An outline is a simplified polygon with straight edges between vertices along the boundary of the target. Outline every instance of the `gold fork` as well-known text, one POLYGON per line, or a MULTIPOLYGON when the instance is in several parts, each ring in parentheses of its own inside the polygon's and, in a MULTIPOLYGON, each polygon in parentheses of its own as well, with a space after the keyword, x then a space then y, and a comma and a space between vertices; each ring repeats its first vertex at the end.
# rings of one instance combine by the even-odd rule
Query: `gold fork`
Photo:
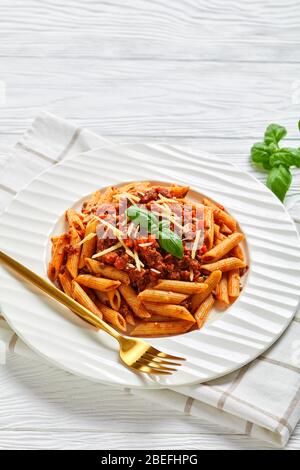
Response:
POLYGON ((184 361, 185 359, 164 353, 153 347, 146 342, 142 340, 134 338, 124 337, 113 328, 94 314, 41 277, 17 261, 1 251, 0 252, 0 259, 2 262, 31 283, 56 300, 70 309, 80 317, 97 328, 102 329, 117 340, 120 347, 119 354, 122 361, 126 366, 136 371, 151 374, 169 375, 175 372, 180 365, 180 361, 184 361))

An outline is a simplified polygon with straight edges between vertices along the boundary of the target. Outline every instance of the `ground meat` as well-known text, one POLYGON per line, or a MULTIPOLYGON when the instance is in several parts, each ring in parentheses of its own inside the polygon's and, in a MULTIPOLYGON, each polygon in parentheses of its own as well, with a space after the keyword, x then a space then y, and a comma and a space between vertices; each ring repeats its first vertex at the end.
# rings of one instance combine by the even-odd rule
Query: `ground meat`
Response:
POLYGON ((197 259, 192 259, 189 254, 185 254, 181 260, 177 260, 176 263, 176 268, 180 270, 186 270, 190 271, 190 269, 196 270, 200 270, 201 264, 197 259))
POLYGON ((128 272, 130 279, 131 283, 135 289, 139 292, 145 289, 145 288, 149 288, 154 287, 157 283, 160 276, 160 274, 152 272, 150 269, 141 269, 139 272, 138 270, 134 268, 135 269, 131 269, 128 272))
POLYGON ((156 248, 148 247, 147 248, 147 249, 142 250, 140 256, 143 262, 150 268, 154 268, 159 271, 161 271, 165 268, 165 264, 163 258, 163 257, 156 248))
POLYGON ((111 252, 113 253, 109 253, 103 256, 102 256, 101 260, 105 263, 111 265, 113 265, 116 260, 116 259, 118 256, 116 252, 111 252))
POLYGON ((185 281, 189 281, 190 279, 190 271, 184 270, 186 271, 181 271, 180 274, 181 280, 185 281))
POLYGON ((171 198, 171 193, 168 188, 162 187, 158 187, 157 190, 158 193, 167 198, 171 198))
MULTIPOLYGON (((133 239, 129 237, 124 239, 124 243, 133 251, 135 250, 144 266, 140 271, 136 268, 130 267, 130 263, 135 264, 133 260, 125 253, 123 248, 114 251, 103 256, 101 261, 129 274, 131 285, 139 292, 145 289, 156 285, 158 280, 162 278, 174 280, 190 281, 192 272, 194 280, 198 280, 201 275, 201 250, 199 249, 196 255, 196 259, 191 259, 191 248, 188 243, 184 243, 184 255, 182 259, 178 259, 171 254, 164 251, 160 246, 157 239, 153 236, 149 235, 148 237, 133 239), (151 246, 144 247, 139 245, 151 242, 151 246), (154 273, 151 269, 155 269, 154 273)), ((140 204, 145 204, 145 208, 151 207, 151 202, 157 200, 160 194, 165 197, 170 198, 175 196, 170 189, 158 186, 149 189, 143 194, 140 200, 140 204)), ((117 243, 114 233, 106 228, 104 224, 99 224, 97 231, 98 238, 97 247, 98 252, 109 248, 117 243)), ((102 204, 98 209, 98 213, 104 220, 116 225, 119 218, 118 214, 115 216, 115 206, 112 204, 102 204)), ((195 226, 191 222, 189 229, 185 236, 193 240, 195 236, 195 226)), ((177 215, 182 216, 182 207, 174 205, 177 215)), ((194 215, 191 208, 191 216, 194 215)))
POLYGON ((140 271, 136 269, 131 269, 129 272, 130 281, 133 283, 139 282, 144 276, 146 272, 146 270, 142 269, 140 271))
POLYGON ((139 202, 139 203, 144 204, 148 203, 148 202, 157 200, 158 198, 158 193, 156 189, 152 188, 150 190, 146 191, 144 195, 141 198, 139 202))
POLYGON ((127 265, 127 264, 129 260, 129 256, 125 253, 117 257, 114 262, 114 266, 115 268, 120 270, 124 270, 127 265))
POLYGON ((175 280, 180 280, 180 273, 178 272, 173 271, 172 273, 172 271, 167 274, 168 279, 175 280))
POLYGON ((193 280, 196 281, 197 281, 201 282, 200 278, 201 274, 200 271, 194 271, 194 276, 193 280))
MULTIPOLYGON (((119 241, 114 238, 97 238, 97 252, 99 252, 111 247, 115 245, 115 244, 119 241)), ((97 234, 98 236, 98 233, 97 234)))
POLYGON ((114 204, 110 203, 103 203, 105 204, 101 204, 97 209, 97 215, 100 217, 107 214, 116 215, 116 209, 114 204))

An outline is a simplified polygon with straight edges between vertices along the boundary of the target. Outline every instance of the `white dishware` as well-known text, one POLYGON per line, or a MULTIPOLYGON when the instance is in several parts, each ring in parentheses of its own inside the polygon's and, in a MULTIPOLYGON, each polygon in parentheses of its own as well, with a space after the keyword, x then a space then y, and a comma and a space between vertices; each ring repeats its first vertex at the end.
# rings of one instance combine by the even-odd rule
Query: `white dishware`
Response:
POLYGON ((101 331, 97 333, 68 310, 56 304, 0 266, 0 292, 1 312, 18 335, 34 350, 57 366, 88 379, 118 386, 148 388, 171 387, 207 381, 228 373, 246 364, 269 348, 284 331, 293 317, 300 298, 300 241, 293 222, 280 201, 263 185, 254 178, 236 167, 209 154, 163 145, 111 145, 88 152, 53 166, 37 177, 26 187, 18 193, 2 217, 0 224, 0 248, 42 276, 47 277, 47 263, 49 259, 51 235, 61 233, 64 223, 63 214, 71 205, 79 209, 81 201, 96 189, 129 181, 150 180, 190 185, 192 198, 202 194, 221 203, 237 220, 246 237, 245 249, 249 268, 240 298, 224 312, 215 311, 209 323, 203 329, 172 337, 146 339, 154 346, 171 354, 185 357, 187 361, 174 375, 164 377, 139 375, 126 368, 119 362, 117 347, 112 338, 101 331))

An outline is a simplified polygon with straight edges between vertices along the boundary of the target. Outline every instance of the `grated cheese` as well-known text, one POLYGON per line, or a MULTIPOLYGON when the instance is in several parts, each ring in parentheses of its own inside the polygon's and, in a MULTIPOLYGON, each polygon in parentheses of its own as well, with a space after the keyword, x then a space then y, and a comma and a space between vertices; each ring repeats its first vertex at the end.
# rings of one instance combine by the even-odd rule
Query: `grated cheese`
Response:
POLYGON ((192 268, 190 268, 190 281, 193 282, 194 277, 194 273, 192 268))
POLYGON ((125 251, 128 255, 134 259, 135 259, 134 253, 127 247, 122 238, 118 238, 121 244, 125 250, 125 251))
POLYGON ((129 226, 128 225, 127 235, 130 236, 132 231, 134 228, 134 224, 131 222, 129 226))
POLYGON ((191 257, 194 259, 195 257, 199 242, 202 231, 200 230, 199 229, 196 233, 196 234, 193 246, 191 253, 191 257))
POLYGON ((139 246, 142 247, 147 247, 152 245, 154 243, 152 242, 148 242, 144 243, 140 243, 139 246))
POLYGON ((102 256, 106 254, 116 250, 122 246, 122 245, 120 242, 108 248, 100 252, 99 252, 92 256, 92 258, 97 258, 102 256))
POLYGON ((138 271, 141 271, 141 267, 140 260, 136 251, 135 249, 134 251, 135 259, 136 267, 138 271))
POLYGON ((134 205, 135 203, 140 201, 140 199, 139 197, 126 192, 125 193, 117 194, 112 197, 120 199, 121 198, 126 198, 134 205))
POLYGON ((178 204, 178 200, 176 199, 174 199, 168 198, 159 193, 158 196, 159 197, 161 201, 166 202, 170 202, 172 203, 177 202, 178 204))
POLYGON ((135 261, 136 263, 136 267, 138 271, 141 271, 141 267, 144 267, 144 265, 140 259, 139 258, 138 254, 136 250, 134 250, 135 261))
POLYGON ((185 233, 186 231, 190 231, 194 228, 193 227, 191 223, 188 223, 184 225, 183 228, 183 232, 185 233))
POLYGON ((118 237, 122 237, 123 233, 118 229, 108 222, 104 220, 97 216, 94 217, 101 223, 107 227, 108 227, 113 231, 114 235, 118 238, 118 237))
POLYGON ((90 240, 96 236, 96 233, 91 233, 89 234, 79 242, 76 246, 80 246, 85 243, 85 242, 90 240))
MULTIPOLYGON (((123 237, 123 233, 118 229, 108 222, 104 220, 97 217, 98 220, 111 229, 119 241, 119 246, 120 248, 122 246, 125 250, 125 252, 136 261, 137 263, 135 254, 128 248, 124 242, 123 237)), ((139 264, 140 266, 144 266, 144 264, 138 259, 139 264)), ((96 256, 95 254, 94 257, 96 256)))
POLYGON ((134 232, 133 237, 134 238, 136 238, 138 233, 139 233, 140 227, 138 224, 134 232))
MULTIPOLYGON (((171 222, 181 230, 183 229, 183 226, 177 222, 177 221, 172 214, 171 210, 168 207, 168 211, 164 210, 160 210, 160 212, 153 211, 154 214, 159 216, 161 215, 166 217, 171 222)), ((161 209, 165 209, 163 208, 159 206, 160 208, 161 209)))
POLYGON ((161 273, 160 271, 153 268, 150 268, 151 271, 158 274, 162 274, 161 273))

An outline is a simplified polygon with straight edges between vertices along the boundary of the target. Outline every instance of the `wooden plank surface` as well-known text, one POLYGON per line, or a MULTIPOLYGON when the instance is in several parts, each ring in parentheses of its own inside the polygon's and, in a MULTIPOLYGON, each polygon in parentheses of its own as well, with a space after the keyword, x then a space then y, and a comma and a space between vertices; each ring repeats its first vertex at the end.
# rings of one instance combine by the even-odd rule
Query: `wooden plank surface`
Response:
MULTIPOLYGON (((0 0, 0 91, 5 87, 5 96, 0 97, 0 159, 8 159, 9 150, 39 111, 46 108, 121 142, 166 142, 210 151, 254 174, 264 181, 264 175, 256 172, 249 164, 249 150, 254 141, 261 139, 264 128, 271 121, 287 125, 291 144, 298 138, 297 124, 300 106, 300 4, 292 0, 262 0, 253 2, 193 0, 98 0, 73 0, 63 3, 56 0, 0 0)), ((89 383, 43 364, 18 357, 10 357, 7 367, 0 367, 0 448, 151 448, 232 449, 270 448, 266 444, 187 416, 147 403, 124 392, 89 383)), ((296 179, 288 200, 290 205, 299 200, 300 176, 296 171, 296 179)), ((289 442, 288 449, 300 449, 300 426, 289 442)), ((5 203, 5 191, 0 189, 1 204, 5 203)))

